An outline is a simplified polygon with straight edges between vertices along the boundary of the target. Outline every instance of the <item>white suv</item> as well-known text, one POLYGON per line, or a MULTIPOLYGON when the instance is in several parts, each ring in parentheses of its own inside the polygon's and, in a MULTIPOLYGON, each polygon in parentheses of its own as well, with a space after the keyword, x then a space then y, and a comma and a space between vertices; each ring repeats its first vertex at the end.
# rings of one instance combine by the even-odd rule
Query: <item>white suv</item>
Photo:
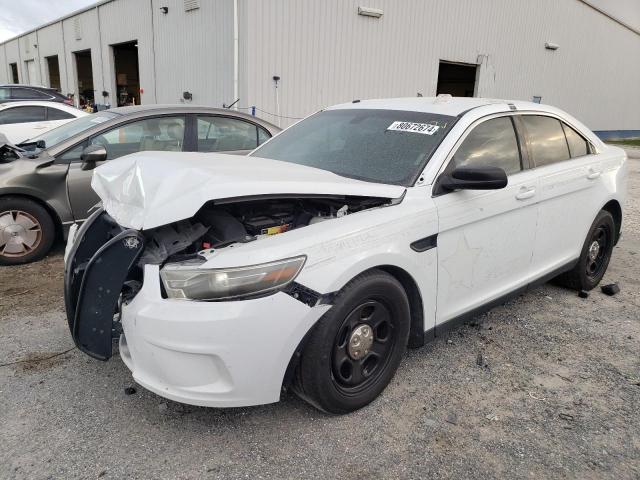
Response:
POLYGON ((67 253, 65 295, 68 318, 74 340, 81 350, 104 361, 112 355, 112 338, 120 338, 120 354, 138 383, 164 397, 190 404, 225 407, 277 402, 284 384, 324 412, 347 413, 370 403, 388 385, 408 346, 418 346, 461 321, 538 283, 555 277, 570 288, 591 290, 601 280, 620 235, 627 161, 622 149, 606 146, 580 122, 556 108, 526 102, 437 97, 358 101, 325 109, 292 126, 245 157, 216 154, 142 152, 106 164, 95 171, 92 184, 104 204, 79 230, 73 227, 67 253))

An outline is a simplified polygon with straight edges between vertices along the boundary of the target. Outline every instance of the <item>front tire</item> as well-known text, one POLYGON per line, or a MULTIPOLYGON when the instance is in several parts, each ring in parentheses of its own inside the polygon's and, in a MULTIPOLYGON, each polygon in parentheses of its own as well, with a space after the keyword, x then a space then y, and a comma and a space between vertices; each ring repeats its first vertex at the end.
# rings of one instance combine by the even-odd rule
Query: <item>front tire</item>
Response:
POLYGON ((557 277, 557 283, 571 289, 580 290, 591 290, 596 287, 603 277, 607 269, 611 256, 615 240, 616 231, 614 219, 610 212, 601 210, 596 217, 589 230, 579 258, 578 262, 572 270, 557 277))
POLYGON ((300 397, 327 413, 344 414, 361 408, 373 401, 385 388, 395 373, 405 352, 410 328, 410 313, 409 302, 404 288, 394 277, 380 270, 372 270, 357 277, 346 285, 337 296, 333 307, 317 322, 303 351, 296 372, 293 389, 300 397))
POLYGON ((55 237, 55 225, 50 215, 42 206, 30 199, 18 197, 2 197, 0 201, 0 265, 13 265, 27 263, 37 260, 45 256, 52 247, 55 237))

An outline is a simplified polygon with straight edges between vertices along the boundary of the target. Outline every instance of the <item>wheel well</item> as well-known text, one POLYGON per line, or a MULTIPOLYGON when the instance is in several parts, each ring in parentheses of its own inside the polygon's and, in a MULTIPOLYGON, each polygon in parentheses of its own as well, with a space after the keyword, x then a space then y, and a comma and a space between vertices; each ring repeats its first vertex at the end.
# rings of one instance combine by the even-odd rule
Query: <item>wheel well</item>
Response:
POLYGON ((56 233, 56 239, 59 240, 63 238, 62 222, 57 213, 48 203, 44 201, 37 197, 26 194, 19 193, 21 194, 9 194, 0 196, 0 198, 24 198, 32 201, 38 204, 44 208, 50 216, 55 225, 56 233))
POLYGON ((406 293, 409 301, 411 321, 409 338, 408 342, 408 346, 412 348, 417 348, 424 345, 424 313, 422 299, 418 286, 412 276, 400 267, 388 265, 377 266, 376 269, 382 270, 391 275, 401 283, 406 293))
MULTIPOLYGON (((413 348, 417 348, 423 346, 425 342, 424 335, 424 314, 421 294, 417 285, 412 276, 400 267, 389 265, 383 265, 375 267, 369 270, 377 269, 389 274, 401 283, 408 297, 409 302, 411 322, 408 343, 408 347, 413 348)), ((300 357, 300 355, 308 339, 315 329, 311 328, 305 335, 294 352, 285 372, 282 385, 286 388, 291 385, 300 357)))
POLYGON ((613 217, 615 225, 616 232, 615 233, 615 243, 617 243, 619 239, 621 230, 622 218, 622 210, 620 205, 617 200, 611 200, 603 206, 602 209, 609 212, 613 217))

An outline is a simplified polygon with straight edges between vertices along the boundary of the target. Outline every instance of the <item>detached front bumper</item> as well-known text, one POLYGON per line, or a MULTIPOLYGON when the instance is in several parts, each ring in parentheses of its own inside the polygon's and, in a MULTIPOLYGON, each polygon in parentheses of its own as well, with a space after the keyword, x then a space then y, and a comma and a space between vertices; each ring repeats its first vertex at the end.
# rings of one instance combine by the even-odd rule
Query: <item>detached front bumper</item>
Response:
POLYGON ((104 213, 98 213, 86 222, 71 240, 65 271, 65 299, 70 329, 75 342, 82 351, 98 359, 107 360, 111 355, 112 339, 120 334, 120 356, 140 385, 166 398, 194 405, 220 407, 248 406, 278 401, 284 376, 290 360, 303 337, 320 317, 329 309, 330 305, 310 306, 283 292, 255 299, 211 302, 169 299, 161 297, 159 266, 144 265, 142 287, 134 297, 120 306, 119 321, 114 316, 124 283, 142 250, 144 239, 138 231, 122 229, 104 213))
POLYGON ((211 302, 165 299, 161 296, 158 266, 146 265, 143 287, 133 300, 122 308, 122 322, 124 333, 120 339, 120 356, 132 372, 136 382, 161 396, 184 403, 203 406, 226 407, 255 405, 278 401, 285 372, 293 353, 306 333, 330 306, 322 305, 312 308, 282 292, 256 299, 236 301, 211 302))

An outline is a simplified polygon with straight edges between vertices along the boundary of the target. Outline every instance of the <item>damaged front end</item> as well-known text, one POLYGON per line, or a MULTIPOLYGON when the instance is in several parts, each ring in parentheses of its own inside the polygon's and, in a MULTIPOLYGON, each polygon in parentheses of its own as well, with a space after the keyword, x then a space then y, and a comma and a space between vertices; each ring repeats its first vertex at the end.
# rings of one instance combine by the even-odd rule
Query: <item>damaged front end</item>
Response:
MULTIPOLYGON (((97 359, 106 360, 112 356, 112 340, 122 334, 120 318, 121 305, 129 303, 142 287, 144 265, 159 265, 161 293, 163 298, 198 301, 222 301, 258 298, 295 285, 293 281, 304 266, 306 255, 299 255, 254 265, 242 265, 232 268, 207 268, 208 261, 230 249, 316 224, 327 222, 366 210, 392 205, 393 201, 387 198, 337 195, 291 196, 279 195, 215 200, 205 203, 193 217, 143 231, 122 227, 106 212, 101 210, 93 214, 75 235, 67 255, 65 271, 65 301, 70 330, 78 349, 97 359)), ((295 297, 307 304, 297 291, 295 297)))
POLYGON ((145 240, 141 232, 119 226, 106 212, 99 210, 92 215, 82 226, 77 233, 67 257, 65 267, 64 294, 67 317, 72 337, 77 347, 85 353, 99 360, 108 360, 112 355, 112 340, 119 337, 121 330, 119 323, 114 317, 117 312, 129 276, 144 248, 145 240))

